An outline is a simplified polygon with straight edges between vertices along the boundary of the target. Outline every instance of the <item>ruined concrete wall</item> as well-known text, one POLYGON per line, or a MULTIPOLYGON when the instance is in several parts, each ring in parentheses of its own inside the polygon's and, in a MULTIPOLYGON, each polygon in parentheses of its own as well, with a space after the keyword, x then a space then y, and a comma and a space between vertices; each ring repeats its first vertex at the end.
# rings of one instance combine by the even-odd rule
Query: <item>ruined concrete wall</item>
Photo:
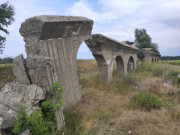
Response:
MULTIPOLYGON (((27 60, 27 64, 34 59, 28 60, 34 56, 46 57, 50 59, 52 64, 54 67, 54 71, 52 74, 50 67, 46 67, 47 73, 46 77, 50 78, 45 80, 51 85, 53 81, 53 73, 57 77, 57 81, 62 84, 64 88, 63 95, 63 107, 66 108, 74 104, 81 99, 81 95, 78 77, 76 67, 76 57, 78 49, 82 42, 90 38, 91 38, 91 32, 93 24, 92 20, 83 17, 63 16, 36 16, 38 17, 29 18, 21 25, 20 32, 26 42, 26 46, 27 60)), ((30 70, 37 68, 36 64, 31 68, 29 63, 28 70, 32 83, 39 85, 37 78, 38 78, 36 70, 30 70)), ((41 70, 40 76, 44 74, 41 70)), ((47 83, 43 83, 44 85, 47 83)), ((43 86, 46 87, 48 86, 43 86)))
MULTIPOLYGON (((133 70, 136 69, 137 65, 137 54, 138 50, 136 47, 123 43, 125 42, 120 42, 105 36, 100 34, 96 34, 92 36, 92 39, 87 40, 86 43, 92 52, 94 56, 96 59, 98 66, 100 78, 104 83, 108 84, 111 82, 112 78, 113 64, 117 57, 119 56, 122 58, 123 64, 123 74, 125 74, 128 72, 128 68, 129 58, 132 57, 134 62, 133 70)), ((121 72, 122 74, 122 71, 118 71, 121 72)))
POLYGON ((146 63, 158 62, 160 59, 160 55, 161 57, 160 53, 152 48, 143 48, 144 60, 146 63))
POLYGON ((40 53, 41 55, 50 57, 54 62, 55 66, 55 70, 57 74, 58 83, 59 81, 63 86, 65 89, 63 93, 63 100, 64 100, 63 104, 65 108, 72 105, 81 99, 81 93, 79 84, 79 80, 77 75, 76 62, 76 57, 79 47, 82 43, 84 41, 92 37, 90 35, 87 35, 78 37, 63 38, 53 39, 41 40, 39 41, 39 45, 41 49, 40 53))

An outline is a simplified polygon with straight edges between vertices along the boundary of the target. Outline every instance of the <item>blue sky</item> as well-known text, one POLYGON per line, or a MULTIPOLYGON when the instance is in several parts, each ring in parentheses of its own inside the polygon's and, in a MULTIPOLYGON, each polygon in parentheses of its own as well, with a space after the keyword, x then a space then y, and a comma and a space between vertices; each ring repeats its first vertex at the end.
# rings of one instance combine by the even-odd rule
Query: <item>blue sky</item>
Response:
MULTIPOLYGON (((39 15, 65 15, 82 16, 87 17, 94 20, 94 24, 92 34, 100 33, 120 41, 128 40, 130 41, 134 41, 134 32, 135 28, 145 28, 148 34, 152 37, 152 41, 158 44, 161 55, 165 55, 174 56, 180 55, 180 0, 116 0, 8 0, 13 6, 14 4, 16 14, 14 18, 16 21, 12 25, 8 27, 10 34, 6 36, 6 35, 1 32, 0 33, 8 38, 7 39, 3 55, 0 55, 0 58, 7 57, 15 57, 21 53, 25 54, 25 44, 22 37, 19 33, 19 29, 22 22, 27 18, 39 15)), ((89 58, 93 58, 91 53, 85 44, 82 44, 78 52, 78 58, 88 59, 89 58)), ((6 2, 6 0, 1 0, 0 4, 6 2)))

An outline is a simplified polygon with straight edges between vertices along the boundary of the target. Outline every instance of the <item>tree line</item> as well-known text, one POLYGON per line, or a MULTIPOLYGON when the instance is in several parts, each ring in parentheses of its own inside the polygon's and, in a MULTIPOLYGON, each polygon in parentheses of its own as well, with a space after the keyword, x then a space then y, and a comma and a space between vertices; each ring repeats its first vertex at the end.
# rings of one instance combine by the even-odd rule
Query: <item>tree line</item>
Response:
POLYGON ((13 58, 8 57, 3 59, 0 58, 0 64, 9 64, 13 63, 13 58))
POLYGON ((161 60, 180 60, 180 56, 161 56, 161 60))

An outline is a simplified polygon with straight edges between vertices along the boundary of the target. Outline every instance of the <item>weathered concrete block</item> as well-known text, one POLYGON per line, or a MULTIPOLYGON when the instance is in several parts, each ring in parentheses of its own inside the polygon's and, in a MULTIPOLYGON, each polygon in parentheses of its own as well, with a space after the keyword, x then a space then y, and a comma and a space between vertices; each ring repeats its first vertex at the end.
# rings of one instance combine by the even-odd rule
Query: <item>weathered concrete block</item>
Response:
POLYGON ((41 87, 47 91, 48 93, 49 95, 50 93, 50 86, 52 86, 54 81, 56 80, 56 75, 54 69, 54 67, 52 61, 49 57, 47 57, 40 55, 30 55, 26 60, 26 64, 29 76, 31 80, 32 84, 36 84, 37 86, 41 87))
POLYGON ((84 17, 64 16, 55 16, 41 15, 43 16, 38 16, 27 19, 24 23, 22 23, 20 30, 21 35, 24 37, 25 41, 27 41, 26 46, 26 51, 27 55, 32 54, 38 54, 40 50, 39 46, 38 45, 38 40, 54 39, 61 38, 77 37, 81 36, 90 35, 91 33, 92 28, 93 24, 93 21, 89 19, 84 17))
POLYGON ((30 85, 31 82, 30 81, 27 71, 25 61, 22 54, 20 54, 20 55, 13 59, 13 72, 16 78, 15 79, 16 81, 21 83, 23 84, 30 85))
POLYGON ((26 113, 29 114, 31 113, 34 108, 35 110, 39 108, 39 102, 45 99, 46 91, 45 91, 39 87, 33 84, 28 86, 24 84, 21 84, 17 82, 16 83, 12 82, 10 83, 8 83, 1 89, 0 94, 0 129, 5 130, 13 127, 12 123, 13 121, 16 117, 19 112, 19 108, 16 106, 19 105, 26 106, 26 113))

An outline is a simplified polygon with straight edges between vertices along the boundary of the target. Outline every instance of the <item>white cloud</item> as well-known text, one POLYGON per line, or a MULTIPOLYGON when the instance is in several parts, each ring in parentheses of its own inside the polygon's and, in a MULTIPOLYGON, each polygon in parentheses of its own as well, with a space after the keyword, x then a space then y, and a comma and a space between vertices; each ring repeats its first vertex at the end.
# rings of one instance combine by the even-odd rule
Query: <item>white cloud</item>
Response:
POLYGON ((84 0, 80 0, 80 1, 75 3, 71 8, 69 8, 66 14, 70 15, 79 16, 83 16, 91 19, 98 22, 103 22, 112 20, 117 18, 117 15, 112 12, 103 12, 102 14, 98 12, 93 11, 90 4, 88 3, 84 0))

